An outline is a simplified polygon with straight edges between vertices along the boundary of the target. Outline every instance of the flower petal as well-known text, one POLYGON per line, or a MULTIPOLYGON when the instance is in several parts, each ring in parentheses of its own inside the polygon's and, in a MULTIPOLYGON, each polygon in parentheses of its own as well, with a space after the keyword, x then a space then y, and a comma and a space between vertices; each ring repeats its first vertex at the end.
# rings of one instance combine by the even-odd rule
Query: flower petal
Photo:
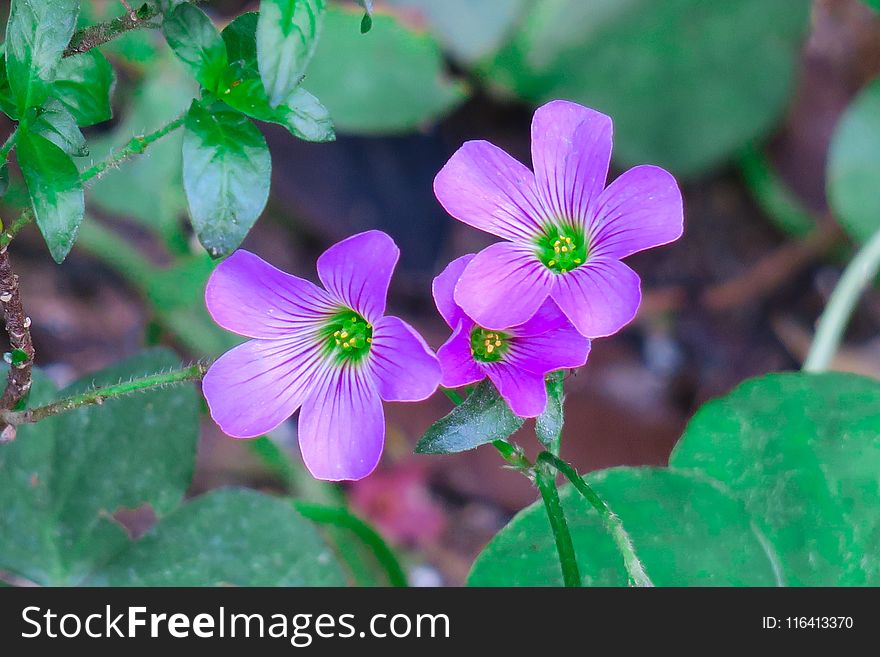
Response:
POLYGON ((591 203, 595 203, 605 185, 612 151, 612 121, 610 117, 572 102, 557 100, 538 108, 533 117, 531 139, 532 157, 538 192, 546 208, 551 209, 553 215, 581 225, 586 223, 591 203))
POLYGON ((614 334, 634 318, 641 300, 640 281, 636 273, 626 265, 615 259, 605 258, 591 258, 587 263, 565 274, 560 275, 552 292, 552 297, 582 335, 591 338, 604 337, 614 334))
POLYGON ((385 401, 419 401, 427 398, 433 394, 440 383, 441 369, 437 358, 419 334, 408 324, 395 316, 386 316, 374 325, 370 357, 370 364, 379 395, 385 401))
POLYGON ((455 328, 459 320, 465 317, 464 313, 454 300, 454 288, 466 266, 476 255, 468 254, 450 262, 447 266, 434 280, 432 286, 433 295, 437 309, 450 328, 455 328))
POLYGON ((470 333, 473 323, 461 321, 447 341, 440 348, 437 353, 442 371, 442 386, 449 388, 455 388, 473 383, 485 378, 485 373, 475 361, 472 354, 470 344, 470 333))
POLYGON ((319 370, 322 358, 320 345, 310 338, 289 340, 250 340, 227 352, 211 365, 202 382, 202 389, 213 419, 227 435, 239 438, 247 438, 259 436, 277 427, 294 413, 311 391, 315 374, 319 370))
POLYGON ((521 417, 537 417, 545 410, 547 402, 546 384, 544 376, 526 371, 510 364, 501 362, 489 364, 486 368, 487 374, 515 414, 521 417))
POLYGON ((554 275, 538 259, 530 247, 502 242, 491 245, 476 255, 466 267, 455 288, 454 299, 467 315, 484 328, 500 330, 525 323, 535 314, 547 298, 552 287, 554 275))
POLYGON ((510 340, 510 347, 505 360, 512 365, 542 376, 555 370, 581 367, 586 363, 590 349, 590 340, 584 337, 569 323, 567 326, 529 337, 516 337, 510 340))
POLYGON ((310 282, 283 272, 248 251, 238 250, 218 265, 210 277, 206 286, 205 299, 207 308, 216 323, 226 329, 247 337, 273 339, 287 337, 303 329, 309 329, 333 311, 335 305, 325 291, 310 282))
POLYGON ((381 231, 371 230, 350 237, 332 246, 319 257, 317 264, 319 278, 329 292, 345 305, 356 311, 371 323, 377 322, 384 313, 388 288, 392 274, 400 253, 398 248, 390 236, 381 231))
POLYGON ((370 474, 378 464, 384 445, 385 423, 381 402, 367 369, 349 366, 326 367, 318 378, 314 391, 303 403, 298 424, 299 445, 305 465, 315 478, 329 481, 358 480, 370 474))
POLYGON ((541 334, 556 329, 572 325, 568 319, 549 295, 532 318, 523 324, 507 329, 506 332, 515 336, 529 336, 541 334))
POLYGON ((435 196, 450 215, 466 224, 506 239, 524 241, 539 233, 546 214, 543 210, 536 192, 534 176, 528 168, 494 145, 485 141, 469 141, 459 148, 437 175, 434 182, 435 196))
POLYGON ((671 242, 679 238, 683 231, 683 206, 681 192, 673 176, 661 168, 647 165, 632 168, 620 176, 602 193, 597 202, 590 228, 590 250, 592 255, 622 258, 642 250, 671 242))

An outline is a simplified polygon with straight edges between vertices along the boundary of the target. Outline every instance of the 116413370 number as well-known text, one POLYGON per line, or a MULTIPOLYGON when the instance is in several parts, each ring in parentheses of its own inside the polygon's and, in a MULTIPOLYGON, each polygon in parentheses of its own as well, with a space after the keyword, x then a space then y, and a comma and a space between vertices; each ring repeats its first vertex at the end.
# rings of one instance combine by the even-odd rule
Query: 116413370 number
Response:
POLYGON ((854 625, 853 617, 847 616, 792 616, 781 618, 770 616, 766 616, 762 618, 762 627, 765 629, 788 629, 792 630, 797 629, 853 629, 854 625))

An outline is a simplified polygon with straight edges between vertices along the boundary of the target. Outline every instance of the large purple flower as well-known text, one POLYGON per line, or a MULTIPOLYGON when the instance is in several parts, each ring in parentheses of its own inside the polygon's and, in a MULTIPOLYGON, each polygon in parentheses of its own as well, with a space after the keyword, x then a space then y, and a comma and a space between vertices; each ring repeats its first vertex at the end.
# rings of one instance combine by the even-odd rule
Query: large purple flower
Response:
POLYGON ((554 100, 538 109, 533 117, 531 146, 534 173, 500 149, 485 141, 467 141, 439 172, 433 185, 437 199, 454 218, 507 240, 485 248, 466 267, 454 293, 455 300, 479 325, 497 330, 527 322, 550 296, 584 336, 592 338, 612 335, 634 318, 641 298, 639 277, 619 260, 642 250, 670 242, 683 234, 682 196, 672 175, 655 166, 636 166, 605 187, 612 147, 612 121, 608 116, 570 102, 554 100))
POLYGON ((475 257, 472 253, 455 260, 434 280, 433 291, 436 307, 454 333, 437 352, 442 370, 442 385, 452 388, 467 385, 488 377, 514 412, 521 417, 536 417, 544 411, 547 402, 545 374, 559 369, 580 367, 585 364, 590 350, 590 342, 573 327, 551 299, 546 299, 537 312, 524 324, 503 331, 484 328, 473 321, 454 300, 454 290, 462 274, 475 257))
POLYGON ((301 407, 298 425, 299 442, 305 464, 316 479, 357 480, 369 474, 377 464, 383 448, 385 425, 381 401, 420 401, 432 395, 440 381, 440 367, 436 357, 414 329, 397 317, 383 316, 390 279, 400 252, 388 234, 371 230, 351 237, 329 248, 317 261, 318 275, 325 289, 276 269, 252 253, 239 250, 218 266, 207 283, 206 305, 213 318, 221 327, 253 339, 228 351, 211 366, 202 384, 212 417, 226 434, 243 438, 259 436, 277 427, 301 407))

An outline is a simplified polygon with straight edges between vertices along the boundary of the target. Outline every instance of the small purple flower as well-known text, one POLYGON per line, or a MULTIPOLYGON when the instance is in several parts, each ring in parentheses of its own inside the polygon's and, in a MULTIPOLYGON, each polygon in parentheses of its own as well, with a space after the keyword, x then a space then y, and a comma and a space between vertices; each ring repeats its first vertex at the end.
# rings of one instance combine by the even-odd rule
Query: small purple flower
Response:
POLYGON ((573 327, 552 300, 546 299, 537 312, 524 324, 503 330, 487 329, 474 322, 455 301, 454 294, 460 277, 476 256, 472 254, 453 260, 433 282, 433 291, 436 307, 454 333, 437 352, 442 370, 442 385, 452 388, 474 383, 488 376, 514 412, 521 417, 536 417, 544 411, 547 402, 545 374, 559 369, 580 367, 585 364, 590 350, 590 342, 573 327))
POLYGON ((683 232, 682 196, 674 178, 665 170, 652 166, 633 167, 605 188, 612 147, 612 121, 608 116, 570 102, 554 100, 538 109, 533 116, 531 145, 534 173, 500 149, 485 141, 467 141, 440 171, 433 183, 436 197, 453 218, 507 240, 487 247, 469 263, 454 291, 455 301, 480 325, 494 330, 525 323, 550 296, 583 336, 592 338, 612 335, 633 319, 641 301, 640 282, 635 272, 619 260, 634 253, 676 240, 683 232))
POLYGON ((208 281, 205 300, 211 316, 221 327, 253 339, 230 350, 210 366, 202 385, 212 417, 226 434, 240 438, 255 437, 274 429, 301 407, 298 425, 299 444, 305 464, 314 477, 327 480, 358 480, 370 474, 377 465, 383 448, 385 425, 381 401, 420 401, 434 393, 442 375, 437 358, 414 329, 397 317, 383 315, 391 276, 399 256, 398 248, 387 234, 370 230, 348 238, 328 249, 317 261, 317 273, 325 289, 276 269, 253 254, 240 249, 219 265, 208 281))

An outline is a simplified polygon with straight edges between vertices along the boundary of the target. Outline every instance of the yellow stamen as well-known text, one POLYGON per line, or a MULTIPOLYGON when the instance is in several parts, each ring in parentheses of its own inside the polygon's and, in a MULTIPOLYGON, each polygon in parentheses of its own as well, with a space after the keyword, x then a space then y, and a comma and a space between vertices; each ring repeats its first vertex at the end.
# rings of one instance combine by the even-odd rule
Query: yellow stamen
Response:
POLYGON ((562 248, 561 246, 561 250, 564 254, 564 252, 568 252, 568 247, 564 246, 562 248))
POLYGON ((488 353, 492 353, 494 350, 494 346, 490 344, 489 343, 486 347, 487 354, 488 353))
POLYGON ((494 346, 499 347, 502 345, 502 341, 500 340, 496 340, 494 344, 494 346))
POLYGON ((551 260, 548 262, 548 266, 552 267, 553 266, 557 263, 556 262, 555 260, 551 260))
POLYGON ((349 335, 347 331, 343 331, 340 333, 340 337, 344 339, 348 337, 348 335, 349 335))

